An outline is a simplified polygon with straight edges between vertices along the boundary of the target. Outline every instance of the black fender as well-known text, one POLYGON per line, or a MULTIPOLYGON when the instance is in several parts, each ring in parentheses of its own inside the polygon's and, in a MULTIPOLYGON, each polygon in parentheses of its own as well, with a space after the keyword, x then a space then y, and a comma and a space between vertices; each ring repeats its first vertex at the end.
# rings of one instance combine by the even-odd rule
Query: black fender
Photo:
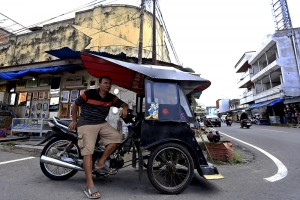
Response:
POLYGON ((198 149, 194 149, 186 142, 185 141, 174 138, 166 138, 161 140, 160 140, 149 145, 145 147, 142 147, 145 149, 151 151, 158 146, 167 143, 171 143, 171 142, 180 144, 186 147, 193 159, 195 167, 197 170, 200 176, 203 176, 203 173, 201 167, 203 165, 208 165, 207 161, 203 154, 201 147, 198 144, 198 149))
POLYGON ((77 135, 72 133, 68 133, 58 132, 53 131, 49 132, 48 136, 40 142, 35 145, 36 146, 38 146, 47 142, 53 138, 57 138, 64 139, 68 140, 73 141, 77 140, 77 135))

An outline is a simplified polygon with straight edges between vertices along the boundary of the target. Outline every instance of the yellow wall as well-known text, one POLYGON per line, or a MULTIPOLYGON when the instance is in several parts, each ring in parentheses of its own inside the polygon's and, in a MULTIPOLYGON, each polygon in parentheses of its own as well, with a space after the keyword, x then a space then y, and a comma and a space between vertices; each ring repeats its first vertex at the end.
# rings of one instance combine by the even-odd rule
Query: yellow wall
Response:
MULTIPOLYGON (((0 44, 0 66, 10 67, 11 66, 57 59, 44 52, 53 49, 59 49, 63 47, 68 47, 76 51, 80 51, 87 49, 94 51, 106 52, 116 54, 123 52, 128 56, 132 56, 137 57, 138 53, 138 46, 140 19, 139 18, 140 13, 139 8, 133 6, 121 5, 111 5, 107 6, 100 6, 89 10, 76 13, 75 18, 54 23, 43 26, 41 30, 17 36, 10 36, 9 41, 0 44)), ((152 54, 152 15, 146 11, 144 18, 144 24, 143 57, 147 58, 151 58, 152 54)), ((157 21, 157 59, 163 61, 170 62, 170 60, 164 39, 162 28, 157 21)))

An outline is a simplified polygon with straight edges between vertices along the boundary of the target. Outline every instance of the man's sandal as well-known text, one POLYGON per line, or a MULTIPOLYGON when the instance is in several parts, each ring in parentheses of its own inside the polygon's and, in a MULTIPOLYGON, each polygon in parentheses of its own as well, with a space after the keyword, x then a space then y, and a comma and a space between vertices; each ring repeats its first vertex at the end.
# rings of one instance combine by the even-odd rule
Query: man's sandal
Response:
POLYGON ((90 199, 97 199, 101 197, 101 194, 100 193, 94 185, 93 187, 89 188, 85 188, 84 191, 83 191, 86 196, 90 199))
POLYGON ((105 165, 103 166, 105 167, 99 168, 97 167, 95 163, 94 167, 94 171, 95 171, 99 174, 112 174, 112 170, 108 167, 105 165))

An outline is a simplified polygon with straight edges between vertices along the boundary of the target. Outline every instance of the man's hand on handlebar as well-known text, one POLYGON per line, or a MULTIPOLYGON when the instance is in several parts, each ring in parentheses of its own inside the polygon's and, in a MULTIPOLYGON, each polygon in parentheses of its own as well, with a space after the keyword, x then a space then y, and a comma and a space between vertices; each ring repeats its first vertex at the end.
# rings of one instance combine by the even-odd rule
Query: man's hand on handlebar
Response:
POLYGON ((77 122, 73 121, 69 124, 68 128, 72 131, 76 130, 77 124, 77 122))
POLYGON ((128 108, 124 108, 120 111, 119 116, 122 118, 126 118, 128 113, 128 108))

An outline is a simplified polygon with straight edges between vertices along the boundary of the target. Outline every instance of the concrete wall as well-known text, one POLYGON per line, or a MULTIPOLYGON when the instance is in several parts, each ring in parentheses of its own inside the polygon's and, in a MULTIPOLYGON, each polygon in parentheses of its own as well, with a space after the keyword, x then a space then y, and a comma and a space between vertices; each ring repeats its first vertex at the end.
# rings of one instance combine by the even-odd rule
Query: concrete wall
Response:
MULTIPOLYGON (((276 42, 278 50, 278 55, 279 57, 278 62, 281 67, 282 75, 282 79, 283 81, 281 89, 283 90, 285 96, 299 96, 300 94, 300 75, 299 71, 295 57, 293 46, 293 42, 292 41, 291 36, 281 35, 284 33, 278 33, 274 35, 274 39, 276 42)), ((300 38, 299 29, 295 29, 295 38, 297 42, 297 47, 299 50, 300 43, 300 38)), ((300 64, 299 55, 300 57, 299 51, 298 52, 298 64, 300 64)))
POLYGON ((221 99, 219 102, 219 113, 223 113, 229 111, 230 109, 230 103, 229 105, 230 99, 221 99))
MULTIPOLYGON (((59 49, 63 47, 68 47, 76 51, 82 51, 86 49, 94 51, 104 51, 109 53, 116 54, 123 52, 129 56, 133 56, 137 57, 138 53, 139 25, 139 13, 140 11, 138 7, 121 5, 109 5, 107 6, 100 6, 89 10, 76 13, 75 18, 45 25, 39 30, 22 35, 14 36, 10 36, 9 39, 0 44, 0 66, 6 67, 57 59, 44 52, 53 49, 59 49)), ((143 57, 151 58, 152 40, 152 15, 146 11, 144 26, 144 46, 143 57)), ((167 48, 165 44, 162 26, 157 23, 157 59, 163 61, 170 62, 167 48)))

